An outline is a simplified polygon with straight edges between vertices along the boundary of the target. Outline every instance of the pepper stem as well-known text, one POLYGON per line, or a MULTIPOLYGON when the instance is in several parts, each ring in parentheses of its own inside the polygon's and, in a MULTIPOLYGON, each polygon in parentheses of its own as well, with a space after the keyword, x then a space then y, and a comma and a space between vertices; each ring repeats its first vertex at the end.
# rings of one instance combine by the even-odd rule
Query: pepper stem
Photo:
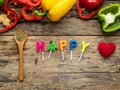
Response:
POLYGON ((44 12, 42 12, 42 13, 36 10, 35 12, 34 10, 34 14, 38 16, 44 16, 48 14, 48 10, 44 12))

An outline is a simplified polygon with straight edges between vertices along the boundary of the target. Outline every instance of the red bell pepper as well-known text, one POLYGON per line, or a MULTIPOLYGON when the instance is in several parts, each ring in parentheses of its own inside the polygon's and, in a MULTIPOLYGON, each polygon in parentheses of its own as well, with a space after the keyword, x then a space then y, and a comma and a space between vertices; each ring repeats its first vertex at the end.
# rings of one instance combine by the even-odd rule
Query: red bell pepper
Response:
MULTIPOLYGON (((9 0, 16 6, 22 4, 17 0, 9 0)), ((19 16, 18 14, 18 20, 22 18, 22 16, 21 11, 19 16)))
POLYGON ((33 11, 31 10, 35 7, 23 6, 21 10, 22 15, 26 20, 31 21, 35 20, 39 20, 39 21, 43 19, 43 16, 36 16, 34 13, 35 12, 31 12, 33 11), (33 13, 31 13, 31 15, 28 15, 27 12, 28 11, 33 13))
POLYGON ((76 5, 78 12, 78 13, 80 17, 80 18, 85 19, 90 19, 96 14, 97 14, 101 7, 100 6, 103 2, 105 0, 96 0, 96 4, 94 0, 93 1, 89 0, 77 0, 76 5), (84 12, 88 10, 89 12, 90 10, 90 13, 86 15, 83 15, 84 12), (93 6, 93 4, 94 4, 94 5, 93 6))
POLYGON ((25 5, 32 6, 33 7, 38 6, 41 2, 43 0, 18 0, 19 2, 25 5))
POLYGON ((0 29, 0 33, 6 32, 7 31, 16 26, 16 25, 18 21, 18 17, 16 13, 16 12, 11 9, 7 7, 8 3, 8 0, 5 0, 5 2, 2 8, 7 14, 8 16, 11 21, 10 25, 8 25, 4 28, 1 30, 0 29))
POLYGON ((14 5, 18 5, 22 3, 19 2, 19 0, 11 0, 11 1, 14 5))

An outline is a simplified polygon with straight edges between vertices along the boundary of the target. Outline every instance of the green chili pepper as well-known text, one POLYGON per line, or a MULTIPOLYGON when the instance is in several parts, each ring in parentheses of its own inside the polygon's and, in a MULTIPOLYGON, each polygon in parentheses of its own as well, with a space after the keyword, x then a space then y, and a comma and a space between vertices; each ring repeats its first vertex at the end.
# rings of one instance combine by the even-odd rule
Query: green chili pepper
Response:
POLYGON ((102 8, 98 13, 98 19, 100 20, 102 28, 104 32, 112 32, 120 29, 120 4, 116 3, 112 4, 111 4, 102 8))
POLYGON ((4 4, 4 0, 0 0, 0 6, 1 8, 4 4))

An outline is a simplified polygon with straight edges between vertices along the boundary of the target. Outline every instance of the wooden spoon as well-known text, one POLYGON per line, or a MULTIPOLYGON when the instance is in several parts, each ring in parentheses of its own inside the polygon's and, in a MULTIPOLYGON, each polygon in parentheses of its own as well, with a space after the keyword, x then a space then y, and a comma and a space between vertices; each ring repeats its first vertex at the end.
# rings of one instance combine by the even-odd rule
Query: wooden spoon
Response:
POLYGON ((22 81, 24 80, 24 76, 23 63, 23 48, 25 44, 25 42, 26 42, 28 37, 26 32, 22 30, 17 30, 14 35, 14 37, 19 49, 19 53, 20 57, 19 62, 19 80, 22 81), (23 35, 18 33, 22 32, 23 34, 23 35), (18 36, 19 34, 19 38, 18 36), (24 38, 23 39, 23 37, 24 37, 24 38), (21 40, 21 38, 22 38, 22 39, 21 40))

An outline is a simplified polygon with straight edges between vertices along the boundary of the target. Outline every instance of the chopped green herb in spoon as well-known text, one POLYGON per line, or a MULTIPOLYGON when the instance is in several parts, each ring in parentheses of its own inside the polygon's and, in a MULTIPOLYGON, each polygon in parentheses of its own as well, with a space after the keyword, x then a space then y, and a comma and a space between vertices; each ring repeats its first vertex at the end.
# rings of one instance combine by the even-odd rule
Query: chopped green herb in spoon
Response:
POLYGON ((23 42, 22 41, 24 40, 25 36, 25 32, 23 30, 19 30, 16 36, 17 41, 23 42))

